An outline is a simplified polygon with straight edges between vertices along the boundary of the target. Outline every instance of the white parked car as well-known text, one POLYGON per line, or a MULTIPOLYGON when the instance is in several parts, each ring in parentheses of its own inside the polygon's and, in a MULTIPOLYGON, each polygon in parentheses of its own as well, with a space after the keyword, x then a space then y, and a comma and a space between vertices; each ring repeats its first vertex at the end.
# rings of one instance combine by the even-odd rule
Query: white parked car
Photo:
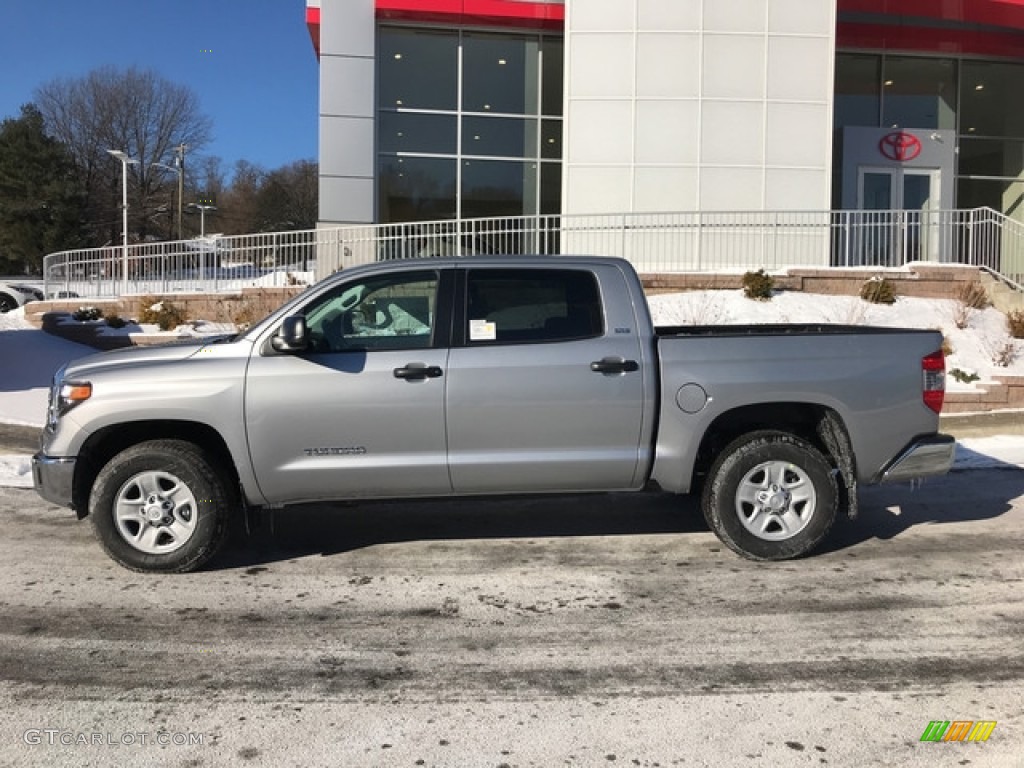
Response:
POLYGON ((18 308, 31 301, 44 299, 43 292, 38 289, 28 285, 4 283, 0 283, 0 312, 5 313, 18 308))

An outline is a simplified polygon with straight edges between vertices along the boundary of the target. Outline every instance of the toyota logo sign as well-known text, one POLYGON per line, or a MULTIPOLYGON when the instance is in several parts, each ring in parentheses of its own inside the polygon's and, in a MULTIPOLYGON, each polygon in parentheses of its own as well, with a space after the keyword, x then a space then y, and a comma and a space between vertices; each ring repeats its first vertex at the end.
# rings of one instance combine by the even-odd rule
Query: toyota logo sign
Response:
POLYGON ((915 159, 922 151, 921 141, 915 136, 905 132, 899 131, 887 134, 879 141, 879 149, 882 155, 891 160, 898 162, 902 162, 915 159))

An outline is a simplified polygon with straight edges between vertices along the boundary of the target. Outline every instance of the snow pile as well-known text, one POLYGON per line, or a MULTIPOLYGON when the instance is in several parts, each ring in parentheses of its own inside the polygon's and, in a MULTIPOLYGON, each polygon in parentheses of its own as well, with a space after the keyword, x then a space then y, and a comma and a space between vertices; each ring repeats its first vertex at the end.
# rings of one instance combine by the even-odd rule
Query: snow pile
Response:
MULTIPOLYGON (((649 299, 655 325, 712 325, 790 323, 825 323, 915 328, 941 330, 954 351, 946 359, 947 374, 955 369, 977 376, 981 385, 998 375, 1024 375, 1024 341, 1012 339, 1007 329, 1005 315, 993 308, 971 311, 964 329, 957 328, 958 301, 950 299, 927 299, 900 297, 891 305, 869 303, 857 297, 787 292, 777 293, 769 302, 746 299, 742 290, 714 291, 707 290, 654 296, 649 299)), ((952 376, 947 376, 947 388, 952 391, 972 390, 974 385, 959 382, 952 376)))

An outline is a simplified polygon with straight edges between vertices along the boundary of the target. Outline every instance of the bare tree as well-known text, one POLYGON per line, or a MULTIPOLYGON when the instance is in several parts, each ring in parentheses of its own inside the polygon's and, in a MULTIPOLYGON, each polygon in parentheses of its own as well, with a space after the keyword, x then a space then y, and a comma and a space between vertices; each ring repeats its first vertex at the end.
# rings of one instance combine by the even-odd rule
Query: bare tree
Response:
POLYGON ((300 160, 272 171, 267 176, 260 190, 260 204, 261 228, 268 231, 310 229, 315 228, 318 216, 318 166, 314 161, 300 160))
POLYGON ((204 146, 209 141, 211 122, 200 110, 197 97, 191 89, 170 82, 152 71, 106 67, 93 71, 81 78, 54 80, 39 87, 36 92, 36 103, 44 117, 48 132, 68 147, 87 193, 94 240, 101 242, 116 240, 120 228, 119 219, 121 168, 106 152, 110 149, 122 150, 140 162, 130 167, 129 199, 130 229, 140 241, 153 231, 170 231, 162 217, 174 215, 169 209, 170 189, 178 181, 153 163, 171 165, 176 147, 184 143, 192 152, 204 146))

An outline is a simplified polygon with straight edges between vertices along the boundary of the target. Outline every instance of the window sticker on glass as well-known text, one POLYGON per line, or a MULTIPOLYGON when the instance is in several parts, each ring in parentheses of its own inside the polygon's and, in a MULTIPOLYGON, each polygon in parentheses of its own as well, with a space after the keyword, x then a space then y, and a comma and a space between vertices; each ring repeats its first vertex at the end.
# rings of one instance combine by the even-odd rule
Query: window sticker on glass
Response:
POLYGON ((470 320, 470 341, 491 341, 496 340, 497 336, 496 323, 481 319, 479 320, 470 320))

